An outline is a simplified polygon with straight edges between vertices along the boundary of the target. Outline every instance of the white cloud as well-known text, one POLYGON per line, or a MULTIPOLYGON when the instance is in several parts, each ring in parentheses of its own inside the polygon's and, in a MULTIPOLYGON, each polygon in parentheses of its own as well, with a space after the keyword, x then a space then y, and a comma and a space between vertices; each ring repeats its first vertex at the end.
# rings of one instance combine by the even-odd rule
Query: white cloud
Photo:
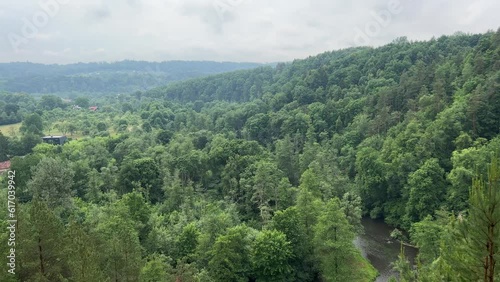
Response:
POLYGON ((60 32, 47 33, 39 32, 34 35, 34 40, 42 40, 47 41, 55 39, 60 36, 60 32))
POLYGON ((45 56, 56 57, 60 55, 60 53, 56 51, 46 50, 44 50, 42 54, 45 56))
POLYGON ((15 52, 7 38, 8 33, 22 34, 23 18, 31 19, 36 12, 43 11, 36 1, 1 0, 0 8, 0 61, 31 61, 47 63, 65 63, 81 61, 113 61, 125 59, 156 60, 204 60, 269 62, 293 60, 326 51, 356 45, 356 30, 366 31, 368 27, 375 31, 366 44, 375 45, 385 44, 400 36, 421 40, 444 34, 452 34, 457 31, 472 32, 483 32, 500 27, 500 18, 496 15, 500 8, 500 1, 496 0, 425 0, 419 1, 401 0, 402 13, 392 14, 387 24, 378 28, 373 26, 377 21, 373 14, 383 16, 392 0, 366 0, 360 1, 322 0, 129 0, 73 0, 61 6, 57 14, 50 18, 47 24, 39 29, 36 35, 15 52), (214 7, 221 7, 222 2, 224 9, 222 14, 214 7))

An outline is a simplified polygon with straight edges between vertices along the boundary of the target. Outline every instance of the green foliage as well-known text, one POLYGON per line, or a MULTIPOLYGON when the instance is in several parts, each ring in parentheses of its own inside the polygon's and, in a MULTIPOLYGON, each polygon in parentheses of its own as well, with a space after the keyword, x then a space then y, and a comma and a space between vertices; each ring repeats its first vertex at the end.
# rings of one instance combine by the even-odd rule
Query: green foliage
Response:
POLYGON ((108 127, 106 123, 102 122, 99 122, 96 126, 97 130, 101 132, 104 131, 106 131, 108 127))
POLYGON ((79 96, 74 100, 74 104, 80 107, 85 109, 89 107, 90 105, 90 99, 87 97, 79 96))
POLYGON ((296 206, 298 210, 300 216, 300 220, 304 227, 306 232, 307 240, 311 241, 313 237, 313 228, 315 225, 322 208, 323 202, 319 199, 314 196, 314 194, 304 187, 305 188, 300 189, 297 196, 296 206))
POLYGON ((359 234, 364 232, 363 226, 361 225, 362 211, 362 207, 361 198, 358 196, 347 191, 342 198, 340 204, 342 210, 347 220, 353 229, 356 234, 359 234))
POLYGON ((499 240, 500 227, 498 224, 500 218, 500 175, 499 158, 495 157, 491 162, 486 180, 480 176, 475 177, 470 193, 468 215, 463 219, 459 219, 455 235, 456 242, 460 242, 454 249, 455 255, 451 258, 452 264, 456 267, 455 269, 462 277, 473 280, 483 279, 486 281, 494 281, 500 277, 499 273, 495 270, 495 266, 500 249, 499 240))
POLYGON ((405 282, 418 281, 417 276, 415 272, 412 268, 411 264, 404 254, 404 249, 402 244, 401 246, 401 251, 398 257, 398 260, 393 263, 393 269, 399 273, 399 280, 397 281, 405 282))
POLYGON ((125 161, 119 173, 120 184, 120 192, 124 194, 132 191, 136 187, 144 188, 146 198, 155 203, 163 199, 163 192, 160 187, 162 183, 161 179, 159 179, 160 173, 159 169, 155 161, 150 158, 141 158, 141 159, 125 161))
MULTIPOLYGON (((424 42, 408 42, 404 37, 380 48, 353 48, 325 53, 289 63, 191 80, 141 92, 157 84, 165 69, 149 76, 139 72, 123 80, 139 62, 97 65, 91 64, 47 67, 49 77, 71 68, 75 78, 66 86, 67 75, 58 75, 61 84, 44 83, 48 92, 80 86, 81 92, 65 91, 65 95, 84 107, 89 101, 100 107, 97 112, 67 107, 58 96, 46 95, 37 100, 27 94, 0 93, 0 124, 23 121, 20 132, 5 132, 0 137, 0 160, 11 158, 16 174, 16 189, 19 202, 20 281, 261 281, 372 281, 376 273, 354 248, 352 239, 361 232, 360 216, 380 217, 401 231, 410 231, 412 242, 420 248, 416 273, 402 255, 396 265, 404 281, 473 281, 484 278, 484 262, 491 264, 496 257, 498 242, 485 237, 496 215, 495 176, 487 181, 475 180, 473 194, 468 191, 475 175, 486 173, 494 152, 500 149, 498 100, 500 35, 498 31, 479 35, 456 34, 424 42), (73 135, 73 140, 61 146, 40 145, 43 131, 53 134, 54 130, 73 135), (40 237, 43 249, 54 251, 42 257, 49 262, 45 273, 41 271, 38 245, 40 237), (94 70, 109 68, 109 72, 81 77, 82 67, 94 70), (116 95, 86 94, 96 89, 132 93, 116 95), (96 84, 115 77, 121 78, 115 83, 96 84), (114 73, 115 67, 127 69, 122 75, 114 73), (493 258, 486 254, 493 249, 493 258)), ((19 69, 13 68, 10 73, 0 72, 4 88, 33 90, 37 82, 27 78, 23 86, 11 84, 18 80, 19 69)))
POLYGON ((380 214, 373 209, 380 205, 386 197, 387 182, 385 174, 385 164, 380 159, 379 152, 373 148, 367 147, 359 150, 356 157, 357 180, 360 186, 359 188, 360 196, 362 197, 366 207, 372 212, 371 216, 376 217, 380 214))
POLYGON ((239 224, 239 217, 234 206, 226 206, 222 202, 218 203, 210 203, 203 207, 203 209, 199 212, 201 213, 199 222, 200 228, 200 234, 198 242, 199 243, 197 251, 197 255, 199 259, 199 263, 205 266, 207 266, 210 259, 211 259, 210 254, 212 248, 218 237, 225 234, 226 230, 239 224))
POLYGON ((423 281, 434 281, 438 280, 453 281, 494 281, 500 277, 495 268, 497 257, 499 252, 498 245, 498 223, 500 216, 498 205, 500 200, 498 193, 500 179, 499 175, 498 157, 491 159, 491 164, 488 169, 488 175, 487 180, 477 174, 470 189, 469 208, 467 214, 450 215, 440 212, 438 218, 433 221, 431 217, 427 217, 422 221, 414 224, 411 231, 412 238, 419 248, 418 258, 420 262, 418 272, 409 271, 408 264, 401 259, 396 265, 404 277, 408 276, 407 281, 412 281, 415 274, 423 281))
POLYGON ((292 139, 288 134, 285 138, 276 142, 276 156, 279 168, 285 173, 289 180, 293 185, 298 185, 300 176, 299 163, 299 150, 292 139))
POLYGON ((8 155, 10 151, 9 148, 9 141, 7 137, 3 135, 1 131, 0 132, 0 162, 3 162, 9 159, 7 156, 7 153, 8 155))
POLYGON ((63 224, 56 214, 48 207, 46 203, 39 201, 33 201, 27 210, 19 214, 18 237, 18 247, 19 273, 19 279, 22 281, 28 281, 32 280, 39 281, 63 281, 63 277, 68 276, 68 263, 65 248, 63 224))
POLYGON ((71 189, 73 180, 74 171, 69 168, 63 160, 51 158, 43 158, 36 166, 32 168, 32 179, 28 183, 28 189, 33 196, 33 199, 46 202, 49 207, 53 209, 59 207, 68 208, 71 204, 71 199, 73 192, 71 189))
POLYGON ((163 255, 153 254, 149 256, 148 260, 145 264, 142 269, 139 277, 139 281, 148 282, 169 282, 175 280, 175 276, 173 274, 173 270, 169 262, 169 258, 163 255))
POLYGON ((101 240, 99 248, 104 255, 101 260, 102 268, 106 271, 105 275, 110 278, 116 281, 127 280, 137 280, 139 276, 143 263, 141 255, 142 251, 137 232, 132 221, 115 215, 116 216, 110 216, 98 224, 95 235, 99 236, 101 240))
POLYGON ((76 222, 71 222, 67 228, 66 233, 64 238, 67 243, 67 248, 65 251, 68 256, 68 266, 74 281, 84 282, 85 281, 101 281, 105 279, 104 273, 99 264, 102 255, 97 249, 97 242, 91 235, 87 233, 82 225, 76 222))
POLYGON ((25 134, 31 133, 39 136, 43 135, 43 128, 44 130, 42 119, 39 114, 35 113, 32 114, 25 118, 20 128, 20 131, 25 134))
POLYGON ((291 277, 295 277, 295 280, 300 281, 310 281, 315 272, 316 272, 315 263, 312 250, 312 242, 308 240, 304 223, 301 220, 301 215, 295 206, 282 211, 278 211, 273 217, 271 227, 285 234, 287 239, 291 243, 292 251, 292 256, 290 264, 293 268, 291 277))
POLYGON ((39 103, 39 107, 43 109, 44 110, 52 110, 56 108, 61 108, 65 107, 65 105, 60 97, 59 97, 55 95, 43 95, 39 103))
POLYGON ((340 205, 340 200, 336 198, 332 198, 325 206, 322 212, 318 218, 318 221, 314 228, 315 234, 313 242, 314 246, 315 254, 319 261, 321 273, 321 275, 325 281, 348 281, 352 279, 353 272, 351 270, 351 265, 354 261, 356 251, 352 242, 355 238, 355 234, 345 216, 340 205))
POLYGON ((134 223, 135 230, 138 232, 139 240, 142 241, 145 239, 150 230, 148 222, 152 212, 151 208, 142 195, 138 192, 134 192, 126 194, 119 201, 115 202, 114 208, 116 213, 125 218, 131 219, 134 223))
POLYGON ((184 227, 176 242, 176 246, 177 253, 176 257, 180 259, 185 259, 190 260, 194 259, 192 257, 195 253, 198 243, 198 239, 200 234, 197 228, 194 223, 190 223, 184 227))
POLYGON ((442 224, 442 222, 434 221, 431 216, 426 216, 423 220, 412 225, 411 232, 411 239, 416 245, 419 249, 418 258, 422 263, 430 263, 437 259, 440 254, 439 250, 440 246, 440 239, 444 231, 445 225, 442 224))
POLYGON ((443 200, 446 192, 446 183, 444 170, 440 167, 437 159, 429 159, 416 171, 408 176, 408 184, 410 192, 407 209, 407 215, 410 221, 414 222, 422 220, 426 215, 431 215, 438 209, 440 204, 443 200))
POLYGON ((256 278, 256 281, 287 281, 292 269, 290 265, 290 259, 292 258, 292 254, 290 242, 286 240, 286 235, 279 231, 273 230, 264 230, 257 235, 251 247, 251 257, 253 272, 256 278))
POLYGON ((271 218, 271 212, 274 210, 279 210, 279 206, 284 196, 285 191, 282 191, 284 187, 281 182, 284 176, 274 163, 267 161, 260 161, 255 164, 255 171, 252 179, 242 179, 242 184, 244 187, 252 185, 253 193, 252 200, 257 206, 260 213, 259 215, 263 222, 268 222, 271 218))
POLYGON ((251 234, 246 226, 237 226, 227 230, 227 234, 219 236, 213 245, 212 249, 210 252, 211 258, 208 264, 209 272, 212 278, 220 282, 228 281, 243 282, 247 281, 250 273, 250 250, 251 242, 249 235, 251 234))
POLYGON ((108 63, 99 62, 87 63, 42 65, 28 62, 7 63, 1 65, 0 76, 6 80, 0 89, 13 92, 32 93, 82 93, 86 95, 93 95, 97 96, 105 94, 131 93, 135 90, 134 96, 140 100, 143 90, 161 86, 165 84, 197 77, 244 69, 258 68, 261 64, 250 63, 215 62, 203 61, 179 61, 151 62, 126 60, 118 62, 108 63))

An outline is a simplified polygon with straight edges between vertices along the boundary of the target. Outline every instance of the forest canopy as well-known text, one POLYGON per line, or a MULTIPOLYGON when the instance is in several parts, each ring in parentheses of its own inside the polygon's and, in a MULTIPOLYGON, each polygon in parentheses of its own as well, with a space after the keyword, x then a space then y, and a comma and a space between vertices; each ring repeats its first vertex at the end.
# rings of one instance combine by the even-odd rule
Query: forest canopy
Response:
MULTIPOLYGON (((457 34, 413 43, 402 37, 380 48, 361 47, 329 52, 301 60, 182 81, 145 91, 131 91, 127 94, 90 97, 81 94, 78 104, 99 106, 99 110, 77 109, 54 94, 36 99, 27 94, 0 93, 0 119, 7 123, 23 121, 17 134, 0 134, 0 158, 10 159, 16 175, 19 229, 19 268, 13 281, 265 281, 373 281, 378 273, 353 245, 353 239, 363 231, 360 221, 363 216, 382 219, 393 226, 409 232, 411 242, 420 248, 417 270, 412 269, 402 255, 395 265, 404 281, 474 281, 484 276, 499 277, 491 268, 498 256, 498 227, 480 226, 481 212, 493 206, 490 219, 499 217, 498 195, 498 156, 500 150, 500 35, 499 31, 482 34, 457 34), (64 132, 73 140, 61 146, 41 143, 40 135, 64 132), (480 230, 494 234, 487 238, 479 236, 480 230)), ((1 193, 6 197, 8 179, 4 176, 1 193)), ((2 218, 6 218, 7 207, 1 207, 2 218)), ((7 222, 2 219, 0 227, 5 230, 7 222)))

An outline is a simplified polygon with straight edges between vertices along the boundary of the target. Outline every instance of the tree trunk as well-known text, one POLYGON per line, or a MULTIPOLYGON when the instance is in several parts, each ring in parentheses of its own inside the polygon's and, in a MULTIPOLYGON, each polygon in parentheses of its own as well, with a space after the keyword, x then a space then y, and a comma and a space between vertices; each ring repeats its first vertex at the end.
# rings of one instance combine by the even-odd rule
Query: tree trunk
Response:
POLYGON ((42 238, 38 237, 38 245, 39 253, 40 265, 40 269, 42 276, 45 276, 44 261, 44 259, 42 251, 41 239, 42 238))
POLYGON ((488 280, 489 282, 493 282, 494 280, 494 276, 495 272, 494 268, 495 268, 494 247, 494 240, 493 242, 494 236, 494 229, 495 225, 491 223, 488 229, 489 229, 488 249, 489 253, 488 260, 488 268, 487 266, 488 274, 488 280))

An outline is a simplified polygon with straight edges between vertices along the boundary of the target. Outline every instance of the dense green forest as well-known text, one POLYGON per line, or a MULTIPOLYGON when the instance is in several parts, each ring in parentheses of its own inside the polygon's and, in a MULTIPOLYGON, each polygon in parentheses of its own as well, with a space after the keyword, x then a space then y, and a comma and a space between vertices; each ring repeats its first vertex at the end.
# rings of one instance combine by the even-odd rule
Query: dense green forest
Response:
MULTIPOLYGON (((416 266, 412 267, 403 252, 394 265, 403 281, 493 281, 500 278, 495 266, 500 250, 500 166, 500 30, 483 34, 457 34, 421 42, 409 42, 405 37, 378 48, 353 48, 325 53, 294 62, 194 79, 144 91, 130 91, 131 94, 94 97, 78 96, 73 103, 100 106, 97 112, 75 109, 55 95, 45 95, 38 99, 19 93, 1 93, 2 118, 23 121, 19 134, 0 135, 0 159, 10 158, 15 175, 18 226, 16 246, 17 264, 16 275, 1 277, 6 281, 374 281, 377 272, 353 245, 354 238, 363 231, 360 220, 364 216, 383 219, 393 226, 409 232, 409 242, 419 248, 416 266), (40 137, 56 126, 72 140, 61 147, 42 143, 40 137)), ((5 174, 1 191, 6 199, 8 178, 5 174)), ((6 201, 2 201, 2 218, 7 218, 6 201)), ((9 246, 2 244, 0 248, 7 256, 9 246)), ((1 233, 0 241, 7 242, 8 234, 1 233)), ((8 223, 3 219, 0 228, 6 230, 8 223)))
POLYGON ((242 63, 198 61, 170 61, 157 63, 138 61, 123 61, 112 63, 82 63, 63 65, 48 65, 29 63, 0 63, 0 90, 11 92, 20 92, 50 94, 56 93, 68 97, 72 97, 77 94, 82 93, 89 95, 116 93, 129 93, 136 90, 144 90, 176 81, 242 69, 254 68, 261 65, 254 63, 242 63))

